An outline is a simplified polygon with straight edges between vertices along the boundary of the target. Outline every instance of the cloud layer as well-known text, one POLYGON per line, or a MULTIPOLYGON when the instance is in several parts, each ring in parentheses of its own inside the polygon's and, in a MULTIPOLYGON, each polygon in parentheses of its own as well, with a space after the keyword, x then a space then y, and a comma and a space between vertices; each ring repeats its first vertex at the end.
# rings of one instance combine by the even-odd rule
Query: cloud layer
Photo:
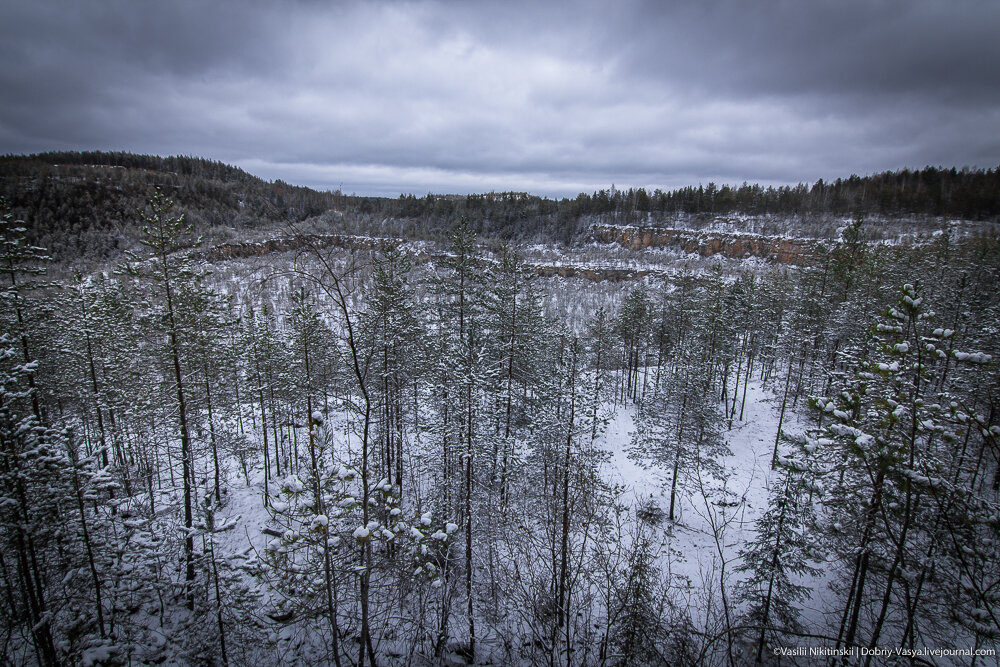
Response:
POLYGON ((265 178, 371 194, 521 190, 560 196, 616 184, 666 188, 708 181, 786 183, 930 164, 990 167, 1000 163, 1000 4, 981 1, 698 2, 551 3, 379 2, 333 4, 305 1, 294 3, 4 2, 0 14, 0 152, 88 149, 195 155, 236 163, 265 178))

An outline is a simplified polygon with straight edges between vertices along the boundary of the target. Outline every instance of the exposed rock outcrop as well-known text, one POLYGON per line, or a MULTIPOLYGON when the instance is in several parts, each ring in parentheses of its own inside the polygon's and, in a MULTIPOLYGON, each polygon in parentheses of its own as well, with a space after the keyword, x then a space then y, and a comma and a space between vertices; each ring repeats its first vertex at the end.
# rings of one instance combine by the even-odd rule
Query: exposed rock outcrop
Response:
POLYGON ((653 247, 673 247, 687 253, 698 254, 706 257, 718 254, 734 259, 756 257, 784 264, 806 265, 810 263, 819 245, 817 241, 753 235, 740 235, 712 232, 704 232, 665 228, 647 228, 604 225, 594 225, 591 229, 591 239, 603 243, 616 243, 632 250, 638 250, 653 247))
POLYGON ((403 242, 399 239, 341 235, 302 235, 291 237, 275 238, 257 242, 220 244, 209 249, 206 254, 207 259, 212 261, 265 255, 270 253, 297 250, 313 247, 324 248, 333 247, 347 249, 374 250, 386 248, 403 242))

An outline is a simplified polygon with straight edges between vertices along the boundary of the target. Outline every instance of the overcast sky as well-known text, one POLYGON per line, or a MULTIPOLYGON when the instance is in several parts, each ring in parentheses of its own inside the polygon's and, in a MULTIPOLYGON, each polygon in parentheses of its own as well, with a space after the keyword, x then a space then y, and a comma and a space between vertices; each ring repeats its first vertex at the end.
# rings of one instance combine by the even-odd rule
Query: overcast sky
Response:
POLYGON ((515 190, 559 197, 616 185, 670 188, 697 183, 789 183, 929 165, 997 167, 1000 158, 1000 1, 978 0, 656 2, 234 2, 2 0, 0 9, 0 153, 98 149, 201 156, 235 164, 261 177, 361 194, 448 193, 515 190))

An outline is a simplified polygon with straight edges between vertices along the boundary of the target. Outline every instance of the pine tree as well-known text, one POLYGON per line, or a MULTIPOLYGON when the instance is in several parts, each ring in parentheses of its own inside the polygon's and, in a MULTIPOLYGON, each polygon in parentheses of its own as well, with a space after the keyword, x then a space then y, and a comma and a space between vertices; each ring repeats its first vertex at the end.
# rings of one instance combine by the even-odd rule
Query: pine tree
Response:
POLYGON ((634 542, 624 570, 616 582, 612 606, 617 612, 610 630, 609 655, 615 665, 647 664, 667 664, 667 659, 661 649, 668 633, 665 627, 664 609, 667 599, 663 592, 659 574, 654 566, 653 542, 647 532, 639 530, 634 537, 634 542))
POLYGON ((496 494, 502 507, 507 498, 509 479, 518 473, 516 463, 520 457, 518 442, 523 441, 530 426, 529 416, 535 407, 533 387, 540 382, 541 357, 546 343, 546 326, 542 319, 538 295, 530 275, 515 251, 504 245, 500 252, 498 264, 490 269, 488 279, 494 287, 484 291, 484 329, 488 332, 484 344, 484 362, 490 368, 487 372, 488 412, 484 417, 492 427, 490 459, 489 491, 496 494))
POLYGON ((705 392, 709 381, 708 369, 695 354, 699 347, 699 340, 692 335, 689 342, 693 346, 677 351, 678 359, 670 375, 656 393, 640 406, 637 417, 637 427, 629 454, 640 459, 649 458, 671 471, 669 521, 676 520, 680 493, 686 488, 691 488, 692 475, 697 471, 718 472, 718 459, 730 453, 722 437, 721 428, 724 408, 715 401, 714 392, 705 392))
POLYGON ((243 320, 241 336, 246 357, 244 361, 244 372, 247 384, 250 388, 250 402, 256 401, 260 416, 260 428, 264 468, 264 491, 265 503, 269 502, 271 479, 281 476, 281 456, 278 433, 278 407, 274 398, 281 395, 282 368, 287 368, 289 364, 286 347, 281 344, 273 320, 267 309, 263 307, 259 310, 250 309, 243 320), (273 441, 273 454, 270 448, 273 441))
POLYGON ((16 339, 5 332, 0 337, 0 356, 4 363, 0 385, 0 445, 2 449, 2 466, 0 470, 0 484, 5 502, 2 508, 3 568, 5 579, 7 616, 12 627, 21 626, 28 635, 38 664, 56 665, 58 660, 54 642, 49 608, 52 603, 43 561, 47 545, 43 535, 46 519, 40 516, 35 486, 45 482, 44 477, 37 474, 35 464, 39 454, 46 446, 46 430, 30 412, 34 388, 28 385, 27 379, 33 371, 32 365, 11 361, 19 355, 16 339))
POLYGON ((622 342, 620 364, 624 371, 621 388, 621 400, 630 399, 635 402, 640 398, 640 366, 645 370, 647 363, 645 359, 651 314, 651 303, 644 285, 631 290, 624 300, 618 314, 616 323, 622 342))
POLYGON ((367 340, 365 344, 371 346, 376 363, 378 378, 378 419, 375 437, 381 442, 381 473, 402 492, 405 454, 404 448, 407 407, 405 393, 417 378, 421 370, 418 365, 421 355, 414 353, 420 343, 420 332, 414 312, 415 308, 408 280, 411 267, 405 252, 398 246, 389 246, 374 257, 369 311, 365 312, 363 326, 367 340))
MULTIPOLYGON (((913 579, 924 579, 927 573, 914 576, 914 568, 934 552, 934 546, 951 527, 953 518, 942 512, 941 501, 953 514, 958 508, 951 500, 947 473, 963 432, 959 395, 940 390, 939 376, 949 356, 944 347, 952 333, 933 326, 934 314, 912 284, 906 284, 897 302, 876 323, 871 341, 854 356, 854 374, 843 378, 837 395, 812 400, 814 406, 832 419, 812 445, 829 463, 828 524, 851 576, 841 622, 840 639, 848 646, 856 644, 863 629, 861 609, 870 605, 874 611, 867 646, 876 646, 901 604, 908 619, 900 640, 912 642, 912 619, 918 612, 919 595, 913 598, 913 579), (868 501, 859 507, 856 500, 859 494, 868 501), (901 602, 897 594, 901 587, 906 595, 901 602)), ((965 353, 975 363, 989 362, 987 354, 965 353)))
POLYGON ((747 575, 736 588, 736 599, 745 606, 745 624, 760 629, 752 639, 757 645, 755 662, 761 663, 767 643, 781 645, 782 632, 800 632, 802 627, 798 619, 799 611, 796 605, 810 597, 811 590, 793 579, 817 574, 818 570, 809 563, 815 552, 809 536, 813 526, 812 509, 801 472, 793 459, 783 458, 769 494, 768 509, 756 523, 756 536, 741 549, 740 555, 742 562, 736 570, 747 575))
POLYGON ((34 376, 38 365, 32 353, 26 322, 25 292, 33 286, 24 276, 38 276, 42 271, 38 264, 47 258, 43 249, 25 244, 25 227, 4 209, 0 224, 0 265, 7 281, 0 296, 4 304, 4 331, 0 336, 0 358, 3 362, 0 386, 0 445, 3 457, 1 467, 3 496, 13 502, 3 502, 4 553, 13 556, 17 564, 2 563, 5 576, 9 567, 16 568, 17 595, 24 607, 19 609, 12 589, 8 586, 11 616, 26 625, 38 663, 55 666, 57 658, 48 608, 50 604, 43 567, 44 546, 39 543, 39 532, 43 526, 32 497, 33 487, 31 459, 46 446, 46 431, 34 376))
POLYGON ((593 375, 592 393, 583 399, 589 403, 588 409, 591 426, 591 446, 596 439, 600 421, 599 417, 602 404, 608 398, 610 386, 608 382, 611 331, 609 319, 605 310, 602 306, 597 311, 589 325, 587 335, 587 349, 589 361, 593 375))
POLYGON ((440 391, 445 402, 442 416, 447 419, 442 425, 445 498, 450 497, 464 529, 465 547, 464 570, 469 653, 474 656, 476 639, 473 584, 474 576, 473 543, 474 497, 476 491, 480 442, 477 426, 480 416, 480 388, 488 381, 485 376, 491 371, 484 363, 486 337, 484 329, 481 264, 473 232, 468 220, 463 218, 449 234, 450 254, 445 263, 450 273, 439 285, 439 313, 441 318, 437 324, 443 348, 439 361, 440 391), (458 493, 450 491, 457 480, 458 493))
POLYGON ((147 265, 133 265, 130 269, 138 275, 145 275, 156 287, 157 297, 162 300, 159 305, 159 330, 166 340, 164 348, 171 370, 171 388, 175 395, 181 452, 183 498, 184 558, 185 593, 189 607, 193 608, 195 571, 193 527, 194 513, 193 489, 195 484, 194 455, 189 409, 191 389, 186 386, 182 362, 189 336, 194 335, 189 326, 198 302, 203 296, 199 282, 203 276, 193 269, 190 259, 184 252, 198 243, 190 238, 191 228, 185 227, 183 216, 170 215, 174 203, 158 191, 149 202, 149 209, 143 216, 145 237, 143 243, 153 252, 147 265))

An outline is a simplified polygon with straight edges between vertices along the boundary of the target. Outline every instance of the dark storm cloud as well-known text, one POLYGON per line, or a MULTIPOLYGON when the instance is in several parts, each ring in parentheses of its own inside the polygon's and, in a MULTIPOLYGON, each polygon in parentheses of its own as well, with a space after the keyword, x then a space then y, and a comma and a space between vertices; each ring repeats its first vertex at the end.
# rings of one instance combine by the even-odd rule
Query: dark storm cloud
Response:
POLYGON ((1000 4, 983 2, 730 2, 682 3, 294 3, 4 3, 0 15, 0 152, 30 152, 54 149, 109 149, 202 155, 239 164, 265 177, 360 192, 518 190, 567 195, 611 184, 670 187, 696 182, 792 182, 926 164, 995 166, 1000 160, 1000 49, 994 36, 1000 25, 1000 4))
POLYGON ((934 96, 948 93, 960 96, 962 104, 1000 100, 1000 72, 995 64, 1000 56, 1000 42, 993 37, 1000 22, 1000 7, 997 3, 908 1, 830 2, 819 0, 807 2, 705 2, 660 12, 653 3, 636 11, 651 17, 637 26, 638 35, 627 50, 631 67, 649 71, 659 79, 658 62, 669 68, 680 59, 685 66, 673 69, 673 75, 708 91, 720 87, 745 94, 905 95, 934 96), (688 62, 683 54, 696 53, 698 57, 688 62))

